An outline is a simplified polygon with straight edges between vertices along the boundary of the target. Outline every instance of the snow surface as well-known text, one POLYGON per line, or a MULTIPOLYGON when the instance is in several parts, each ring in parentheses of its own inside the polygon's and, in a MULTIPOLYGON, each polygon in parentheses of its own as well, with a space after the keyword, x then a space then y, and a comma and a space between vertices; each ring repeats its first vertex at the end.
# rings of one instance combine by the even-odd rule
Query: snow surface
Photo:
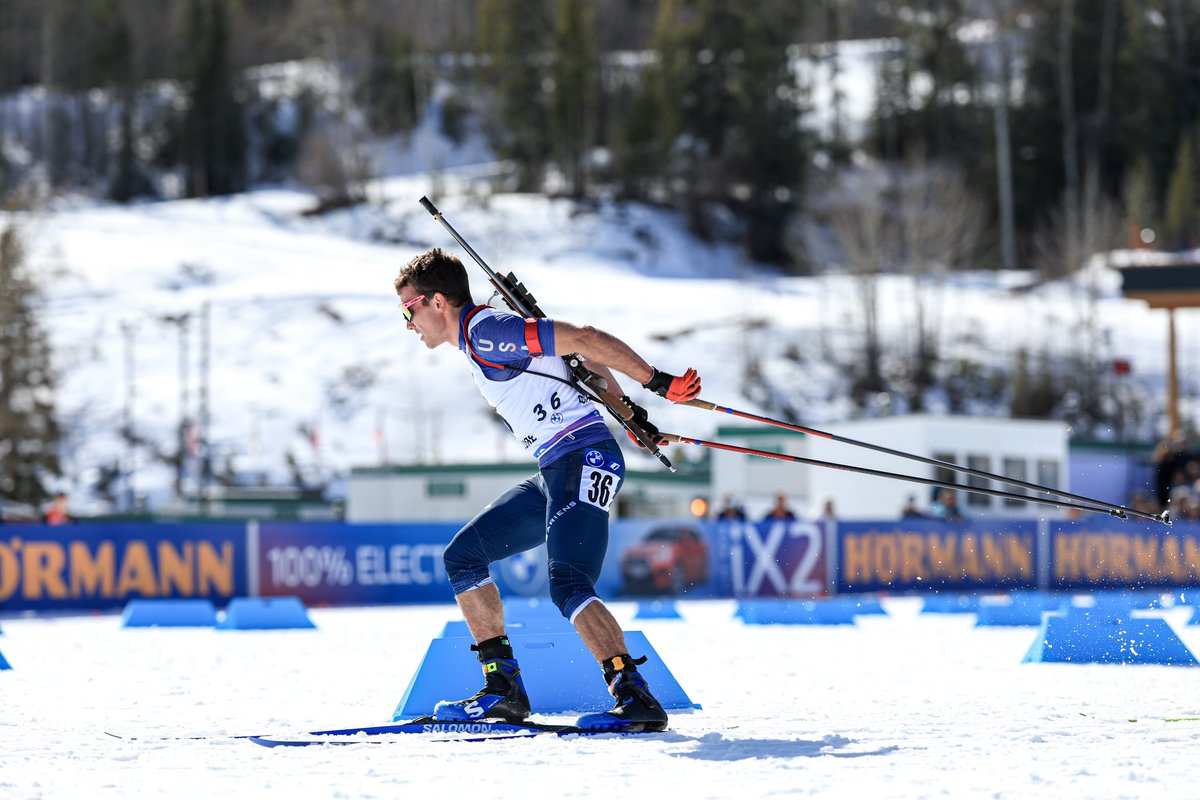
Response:
MULTIPOLYGON (((129 463, 119 432, 130 381, 134 428, 148 443, 134 453, 135 487, 155 509, 169 497, 172 471, 151 452, 174 453, 181 395, 179 328, 162 317, 190 313, 187 359, 187 414, 199 416, 201 311, 211 305, 211 431, 216 465, 275 484, 289 482, 288 455, 318 484, 354 468, 389 463, 475 463, 526 459, 476 391, 459 354, 449 347, 429 352, 403 324, 391 284, 409 257, 434 245, 456 250, 450 237, 416 202, 427 193, 470 244, 498 271, 516 271, 550 316, 614 331, 661 368, 676 371, 695 365, 704 379, 704 399, 762 414, 790 405, 810 426, 852 417, 843 364, 854 360, 862 325, 855 278, 835 273, 815 278, 783 277, 744 260, 733 246, 703 243, 688 235, 679 215, 643 206, 587 205, 540 197, 481 193, 477 179, 484 166, 389 179, 371 187, 372 205, 313 219, 303 214, 315 201, 303 191, 267 188, 236 197, 119 206, 63 203, 26 221, 32 267, 47 295, 44 321, 52 336, 60 379, 58 407, 71 435, 63 459, 75 514, 113 510, 89 501, 86 490, 102 465, 129 463), (771 388, 745 392, 745 375, 754 361, 771 388), (125 326, 133 349, 133 373, 127 373, 125 326)), ((1061 356, 1071 350, 1084 307, 1080 285, 1057 281, 1028 292, 1011 291, 1030 276, 1001 273, 954 273, 941 285, 922 288, 940 320, 944 358, 1010 366, 1017 347, 1061 356)), ((1084 276, 1098 287, 1097 320, 1107 343, 1097 357, 1129 357, 1135 366, 1130 391, 1164 395, 1166 315, 1120 296, 1117 272, 1099 267, 1084 276)), ((887 275, 880 280, 880 327, 891 360, 902 359, 911 336, 913 280, 887 275)), ((663 431, 711 438, 726 417, 674 406, 627 385, 663 431)), ((1200 392, 1200 313, 1185 310, 1177 319, 1185 413, 1200 392)), ((478 302, 490 297, 482 273, 467 260, 478 302)), ((631 451, 631 467, 653 470, 655 462, 631 451)), ((673 459, 700 457, 699 448, 676 446, 673 459)))
MULTIPOLYGON (((317 631, 219 631, 208 629, 121 629, 118 616, 3 619, 0 647, 15 669, 0 673, 0 795, 8 800, 72 798, 238 797, 393 798, 433 792, 442 797, 632 797, 1061 798, 1157 798, 1195 796, 1196 722, 1163 722, 1162 717, 1200 716, 1195 690, 1196 670, 1182 667, 1020 664, 1036 629, 974 628, 972 615, 921 615, 917 598, 884 598, 888 616, 859 616, 855 626, 747 626, 732 618, 733 601, 682 601, 683 620, 632 620, 633 604, 611 604, 624 627, 642 630, 701 711, 673 714, 670 732, 643 738, 538 739, 452 744, 410 735, 397 744, 271 750, 233 739, 162 741, 152 737, 288 732, 388 722, 431 637, 457 612, 451 605, 310 610, 317 631), (105 731, 148 738, 131 741, 104 736, 105 731)), ((1161 611, 1193 652, 1200 648, 1200 626, 1187 627, 1185 610, 1161 611)), ((601 680, 588 664, 580 680, 601 680)))

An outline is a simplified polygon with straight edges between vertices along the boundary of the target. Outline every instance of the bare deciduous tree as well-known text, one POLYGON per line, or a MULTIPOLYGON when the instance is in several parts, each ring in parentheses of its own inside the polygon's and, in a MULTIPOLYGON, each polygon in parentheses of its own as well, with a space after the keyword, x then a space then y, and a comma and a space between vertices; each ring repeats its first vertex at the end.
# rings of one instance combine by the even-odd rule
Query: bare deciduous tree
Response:
POLYGON ((306 136, 301 145, 297 167, 299 180, 317 196, 318 206, 313 211, 318 213, 363 202, 366 197, 366 182, 370 175, 369 165, 356 146, 353 135, 344 127, 331 124, 315 129, 306 136))
POLYGON ((912 278, 912 360, 909 370, 909 406, 916 411, 924 407, 924 392, 934 384, 940 352, 941 315, 946 273, 951 270, 969 267, 973 256, 977 254, 986 224, 985 206, 970 188, 962 172, 950 165, 927 162, 919 150, 909 158, 904 167, 893 173, 893 189, 896 201, 895 223, 898 264, 901 270, 912 278))
POLYGON ((1034 235, 1034 265, 1043 276, 1067 279, 1075 298, 1067 307, 1074 313, 1069 352, 1065 353, 1068 372, 1063 382, 1078 399, 1070 421, 1085 432, 1105 417, 1099 360, 1102 333, 1098 327, 1099 269, 1106 265, 1109 251, 1122 245, 1121 213, 1118 205, 1095 187, 1098 178, 1093 170, 1086 175, 1083 196, 1088 200, 1074 216, 1063 211, 1071 206, 1069 196, 1047 219, 1034 235))
POLYGON ((845 254, 847 271, 856 278, 862 326, 861 363, 857 365, 851 390, 856 402, 861 408, 871 396, 885 389, 882 368, 882 349, 879 324, 879 277, 884 272, 891 247, 887 213, 881 191, 865 191, 860 202, 842 205, 831 212, 830 219, 831 228, 845 254))

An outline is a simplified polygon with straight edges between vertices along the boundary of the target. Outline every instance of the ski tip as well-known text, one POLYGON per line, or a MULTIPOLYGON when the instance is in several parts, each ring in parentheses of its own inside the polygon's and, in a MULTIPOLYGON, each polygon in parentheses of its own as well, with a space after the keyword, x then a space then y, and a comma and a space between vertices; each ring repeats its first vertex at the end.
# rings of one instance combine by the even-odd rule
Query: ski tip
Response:
POLYGON ((337 744, 337 742, 318 740, 290 740, 274 739, 264 736, 251 736, 246 738, 255 744, 269 748, 284 747, 297 747, 314 745, 333 744, 337 744))

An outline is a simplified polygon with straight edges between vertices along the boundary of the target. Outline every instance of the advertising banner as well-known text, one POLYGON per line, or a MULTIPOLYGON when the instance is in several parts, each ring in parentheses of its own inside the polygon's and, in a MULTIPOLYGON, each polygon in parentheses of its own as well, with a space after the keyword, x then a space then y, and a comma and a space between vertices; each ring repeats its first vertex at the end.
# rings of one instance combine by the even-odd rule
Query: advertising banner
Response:
POLYGON ((262 596, 297 595, 307 604, 359 604, 453 602, 453 596, 445 572, 442 555, 444 548, 461 525, 444 523, 378 524, 351 524, 340 522, 262 522, 258 529, 258 590, 262 596))
POLYGON ((1 611, 121 608, 130 598, 205 598, 222 603, 230 597, 247 594, 247 555, 245 525, 238 523, 84 522, 65 526, 30 524, 8 525, 0 529, 0 607, 1 611))
MULTIPOLYGON (((1042 523, 1047 536, 1039 542, 1038 521, 1001 519, 946 523, 929 520, 824 523, 798 520, 775 522, 703 522, 689 519, 618 521, 611 525, 606 560, 596 588, 607 599, 742 597, 811 597, 830 592, 996 590, 1039 587, 1063 589, 1200 586, 1200 523, 1178 522, 1170 527, 1096 517, 1080 521, 1042 523)), ((139 522, 84 522, 59 528, 27 523, 0 528, 0 612, 70 609, 120 609, 130 598, 207 598, 222 606, 230 597, 297 595, 307 604, 351 604, 453 602, 441 555, 459 523, 352 524, 338 522, 177 523, 139 522)), ((491 572, 505 597, 549 596, 545 546, 494 564, 491 572)))
POLYGON ((1176 522, 1169 527, 1154 523, 1145 523, 1094 516, 1077 522, 1055 522, 1050 524, 1050 589, 1131 588, 1190 586, 1200 585, 1200 522, 1176 522))
POLYGON ((996 519, 951 523, 928 520, 903 520, 891 522, 842 522, 837 525, 837 567, 836 588, 838 592, 957 590, 1037 588, 1037 521, 996 519))
MULTIPOLYGON (((458 523, 416 523, 365 525, 334 522, 262 522, 258 534, 259 592, 263 595, 297 595, 310 604, 453 602, 442 559, 443 549, 460 527, 458 523)), ((596 588, 602 597, 715 596, 728 590, 728 581, 718 586, 713 580, 715 555, 709 525, 658 520, 646 522, 616 522, 611 525, 607 556, 596 588)), ((547 552, 544 545, 493 564, 491 574, 505 597, 549 597, 547 552)))
POLYGON ((728 522, 712 523, 725 567, 718 572, 719 589, 722 596, 747 597, 812 597, 828 594, 826 539, 826 522, 795 520, 777 520, 756 522, 728 522))

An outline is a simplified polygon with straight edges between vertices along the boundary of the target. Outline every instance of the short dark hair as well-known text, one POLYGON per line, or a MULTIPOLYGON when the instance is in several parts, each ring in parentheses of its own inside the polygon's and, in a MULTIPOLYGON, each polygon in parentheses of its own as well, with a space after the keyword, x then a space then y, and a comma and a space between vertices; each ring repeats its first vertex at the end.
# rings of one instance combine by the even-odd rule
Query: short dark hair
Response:
POLYGON ((394 283, 395 291, 399 295, 403 287, 410 285, 419 293, 430 295, 437 291, 443 294, 452 306, 459 307, 467 305, 472 300, 467 272, 461 261, 455 256, 440 248, 434 248, 412 258, 395 279, 394 283))

